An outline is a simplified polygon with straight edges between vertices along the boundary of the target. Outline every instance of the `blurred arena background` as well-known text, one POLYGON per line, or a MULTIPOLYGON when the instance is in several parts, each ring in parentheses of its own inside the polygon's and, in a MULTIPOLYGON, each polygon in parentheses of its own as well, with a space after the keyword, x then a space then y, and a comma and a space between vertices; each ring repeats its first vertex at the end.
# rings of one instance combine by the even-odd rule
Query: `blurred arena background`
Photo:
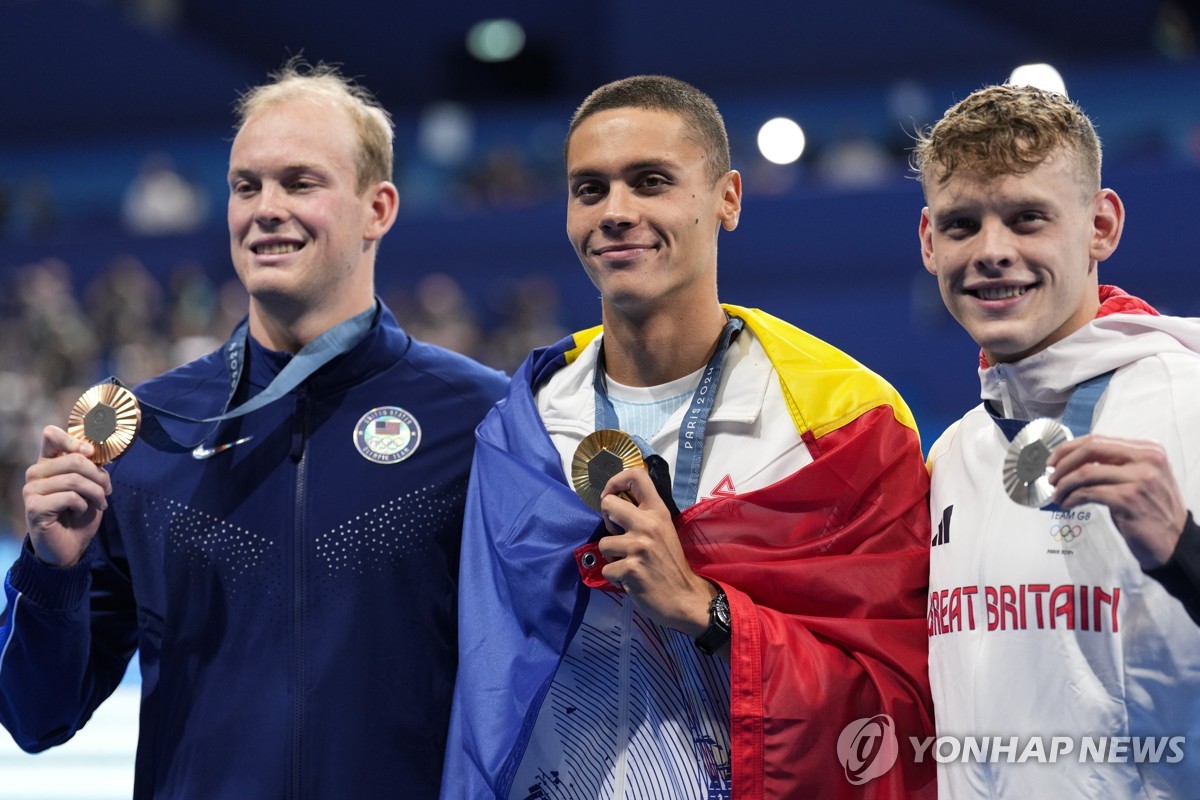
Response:
MULTIPOLYGON (((925 446, 977 399, 974 346, 943 310, 934 281, 922 269, 916 235, 922 193, 906 167, 912 132, 981 85, 1003 82, 1022 64, 1050 64, 1096 124, 1105 145, 1105 184, 1121 193, 1129 213, 1123 243, 1100 274, 1174 315, 1200 316, 1194 224, 1200 207, 1200 66, 1196 4, 1182 0, 974 0, 851 0, 838 4, 689 2, 633 0, 411 3, 370 0, 336 8, 318 0, 0 0, 0 302, 0 560, 7 568, 24 532, 19 489, 43 424, 62 421, 81 389, 112 373, 133 384, 215 347, 246 310, 230 265, 224 211, 232 100, 292 54, 337 63, 377 93, 396 120, 401 216, 378 257, 378 288, 410 331, 511 371, 531 348, 599 321, 598 301, 565 239, 561 147, 569 115, 585 94, 603 82, 636 73, 665 73, 690 81, 713 96, 726 118, 746 194, 740 228, 721 237, 720 278, 722 299, 765 309, 834 342, 892 381, 913 406, 925 446), (803 149, 789 164, 766 159, 759 129, 781 116, 803 130, 803 149)), ((136 730, 137 678, 133 674, 78 738, 48 755, 25 756, 0 734, 0 799, 129 797, 136 730)))

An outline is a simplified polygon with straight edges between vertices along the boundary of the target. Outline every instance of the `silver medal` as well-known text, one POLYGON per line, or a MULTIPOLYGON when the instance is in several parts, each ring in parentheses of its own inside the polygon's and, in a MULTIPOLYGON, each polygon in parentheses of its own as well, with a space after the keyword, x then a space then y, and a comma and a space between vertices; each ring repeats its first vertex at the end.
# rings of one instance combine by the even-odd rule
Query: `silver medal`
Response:
POLYGON ((1060 444, 1073 438, 1069 429, 1058 421, 1047 418, 1039 418, 1028 423, 1013 439, 1006 453, 1003 468, 1004 485, 1010 497, 1016 502, 1026 506, 1040 508, 1047 505, 1055 492, 1048 478, 1054 470, 1046 465, 1051 454, 1060 444))

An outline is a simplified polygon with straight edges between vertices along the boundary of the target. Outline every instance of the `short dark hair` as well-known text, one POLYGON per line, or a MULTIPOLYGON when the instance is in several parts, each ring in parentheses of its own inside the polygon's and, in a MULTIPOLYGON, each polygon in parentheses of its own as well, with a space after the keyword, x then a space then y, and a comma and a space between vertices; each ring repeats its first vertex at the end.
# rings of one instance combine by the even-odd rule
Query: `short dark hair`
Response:
POLYGON ((690 136, 705 151, 708 162, 708 172, 713 185, 730 170, 730 148, 725 123, 714 101, 694 86, 675 78, 659 75, 638 75, 603 85, 591 93, 578 108, 572 117, 564 146, 564 160, 567 153, 572 135, 583 121, 600 112, 625 108, 637 108, 672 112, 682 117, 687 124, 690 136))
POLYGON ((935 125, 919 134, 910 160, 912 168, 927 190, 932 179, 943 185, 958 171, 978 173, 986 177, 1024 173, 1036 168, 1059 148, 1067 149, 1078 158, 1080 180, 1088 194, 1100 189, 1101 145, 1091 121, 1079 106, 1062 94, 1030 86, 998 85, 980 89, 950 108, 935 125))

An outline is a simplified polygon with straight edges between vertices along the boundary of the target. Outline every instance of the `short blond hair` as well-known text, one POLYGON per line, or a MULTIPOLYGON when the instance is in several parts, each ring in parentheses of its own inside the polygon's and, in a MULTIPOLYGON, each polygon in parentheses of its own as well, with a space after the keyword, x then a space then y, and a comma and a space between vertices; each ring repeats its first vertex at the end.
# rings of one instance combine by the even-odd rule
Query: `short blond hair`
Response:
POLYGON ((270 81, 252 88, 241 94, 235 106, 236 130, 240 130, 254 114, 276 103, 297 97, 306 97, 329 101, 349 114, 359 141, 356 160, 358 191, 362 192, 374 183, 392 180, 394 165, 393 147, 394 127, 391 116, 368 89, 341 74, 337 66, 320 62, 311 66, 300 55, 289 59, 281 68, 269 74, 270 81))
POLYGON ((919 134, 910 160, 911 166, 927 191, 932 179, 943 185, 960 171, 992 178, 1002 175, 1025 173, 1035 168, 1060 149, 1073 153, 1077 159, 1080 179, 1087 195, 1099 190, 1101 177, 1101 144, 1091 121, 1079 106, 1062 94, 1029 86, 999 85, 980 89, 950 108, 936 124, 919 134))

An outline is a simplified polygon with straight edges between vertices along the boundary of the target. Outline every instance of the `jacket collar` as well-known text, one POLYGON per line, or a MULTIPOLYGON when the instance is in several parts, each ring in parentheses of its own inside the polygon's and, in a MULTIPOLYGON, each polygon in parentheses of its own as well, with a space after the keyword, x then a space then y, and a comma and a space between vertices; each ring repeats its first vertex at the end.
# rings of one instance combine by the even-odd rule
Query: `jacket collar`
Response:
MULTIPOLYGON (((771 370, 762 368, 762 363, 768 360, 765 351, 748 325, 731 345, 727 354, 725 366, 709 421, 754 424, 761 414, 771 370)), ((562 369, 549 393, 539 397, 539 406, 547 431, 571 431, 585 434, 593 431, 595 415, 594 371, 603 336, 594 335, 562 369)), ((674 428, 668 424, 663 431, 670 432, 674 428)), ((656 447, 658 436, 649 443, 656 447)))

